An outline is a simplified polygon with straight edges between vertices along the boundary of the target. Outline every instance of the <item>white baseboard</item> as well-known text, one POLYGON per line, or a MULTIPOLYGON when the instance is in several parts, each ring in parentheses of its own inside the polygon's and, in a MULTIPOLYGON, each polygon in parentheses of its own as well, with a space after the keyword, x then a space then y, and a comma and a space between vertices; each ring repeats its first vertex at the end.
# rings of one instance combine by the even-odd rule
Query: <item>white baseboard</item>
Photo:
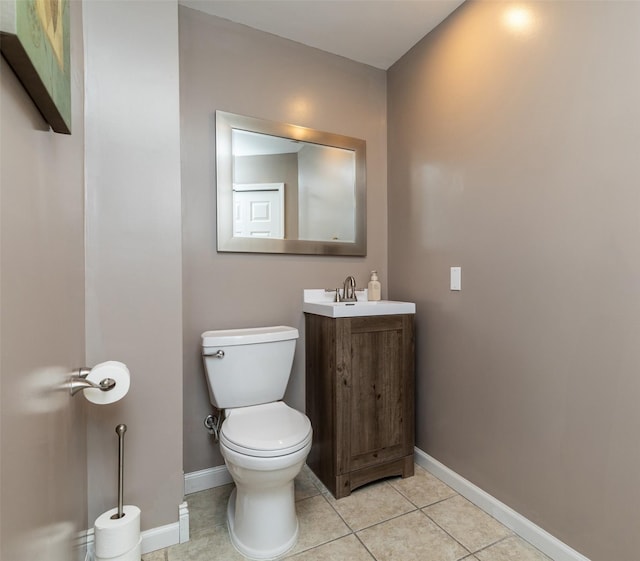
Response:
POLYGON ((180 543, 180 525, 178 521, 170 524, 150 529, 142 532, 142 543, 141 548, 142 554, 161 549, 180 543))
POLYGON ((75 560, 79 561, 91 561, 92 559, 94 536, 94 530, 92 527, 91 529, 77 532, 74 541, 75 560))
POLYGON ((519 536, 555 561, 589 561, 589 559, 562 542, 532 522, 435 459, 416 447, 415 452, 415 459, 416 463, 441 480, 481 509, 515 532, 519 536))
POLYGON ((184 489, 185 495, 224 485, 234 482, 225 465, 219 466, 185 474, 184 477, 184 489))
POLYGON ((189 514, 188 503, 185 501, 179 505, 179 542, 182 543, 189 541, 190 526, 189 525, 189 514))
POLYGON ((76 559, 79 561, 93 561, 94 555, 94 527, 89 529, 78 532, 75 539, 74 546, 76 553, 76 559))

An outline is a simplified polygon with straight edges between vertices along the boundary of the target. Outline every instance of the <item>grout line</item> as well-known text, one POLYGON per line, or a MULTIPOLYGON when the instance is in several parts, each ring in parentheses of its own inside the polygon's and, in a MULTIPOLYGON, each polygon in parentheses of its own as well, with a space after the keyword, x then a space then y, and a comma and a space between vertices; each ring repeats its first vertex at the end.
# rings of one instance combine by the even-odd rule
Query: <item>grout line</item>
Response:
MULTIPOLYGON (((420 509, 420 508, 411 501, 400 492, 391 485, 390 485, 388 481, 383 482, 396 492, 402 498, 408 501, 413 507, 412 509, 389 518, 363 527, 356 530, 351 527, 351 526, 335 507, 331 503, 327 498, 327 501, 334 510, 347 526, 354 534, 361 531, 395 519, 420 509)), ((330 495, 332 494, 329 491, 326 492, 330 495)), ((360 489, 364 488, 364 486, 359 488, 360 489)), ((336 502, 339 500, 335 498, 336 502)), ((377 481, 372 483, 378 483, 377 481)), ((357 490, 353 491, 357 493, 357 490)))
MULTIPOLYGON (((458 493, 455 494, 459 496, 464 500, 484 514, 488 516, 492 519, 498 524, 509 532, 509 535, 498 539, 491 543, 477 550, 477 551, 481 551, 486 548, 496 544, 503 540, 516 535, 514 531, 510 528, 497 519, 492 515, 479 507, 473 503, 468 499, 458 493)), ((432 517, 425 513, 435 523, 440 526, 432 517)), ((446 501, 455 497, 449 497, 446 501)), ((437 502, 433 504, 438 504, 437 502)), ((423 507, 428 508, 430 507, 423 507)), ((429 505, 430 506, 434 505, 429 505)))
MULTIPOLYGON (((350 533, 337 537, 321 543, 300 551, 291 554, 284 557, 280 557, 276 559, 284 561, 286 559, 287 560, 294 559, 295 557, 304 553, 307 553, 331 543, 333 543, 348 537, 352 535, 357 539, 358 539, 354 532, 350 532, 350 533)), ((372 556, 375 561, 375 558, 369 551, 364 544, 362 544, 372 556)))
POLYGON ((509 539, 516 538, 514 539, 519 540, 533 548, 537 553, 543 556, 544 560, 552 561, 551 558, 521 537, 514 532, 512 532, 511 535, 501 538, 496 541, 481 548, 473 553, 474 555, 495 546, 500 543, 509 539))
POLYGON ((415 509, 396 515, 384 520, 375 523, 357 530, 353 531, 354 535, 365 530, 368 530, 375 527, 397 519, 420 510, 419 508, 415 508, 415 509))
MULTIPOLYGON (((458 543, 472 555, 491 547, 502 541, 515 536, 514 532, 490 515, 488 515, 504 528, 509 531, 509 535, 501 537, 490 543, 485 545, 478 549, 473 551, 462 543, 452 534, 442 526, 423 509, 421 509, 424 515, 428 517, 431 521, 448 535, 458 543)), ((434 503, 435 505, 454 498, 456 496, 434 503)), ((485 514, 489 514, 483 511, 481 511, 485 514)), ((424 507, 425 509, 430 507, 424 507)))
MULTIPOLYGON (((420 512, 437 527, 462 547, 470 556, 475 553, 472 551, 462 543, 454 536, 437 522, 437 521, 432 518, 422 509, 420 509, 420 512)), ((449 499, 445 499, 434 504, 438 504, 455 497, 450 497, 449 499)), ((465 557, 469 557, 466 554, 465 557)))
POLYGON ((474 554, 479 553, 488 549, 502 542, 515 536, 507 536, 498 540, 493 543, 487 545, 474 552, 474 554))
POLYGON ((346 534, 346 535, 333 538, 325 542, 320 543, 305 549, 292 553, 286 554, 282 557, 275 558, 278 560, 293 559, 298 556, 311 551, 318 548, 334 542, 338 540, 348 536, 350 534, 346 534))
MULTIPOLYGON (((305 552, 311 551, 317 548, 333 542, 350 535, 354 533, 344 519, 336 512, 343 521, 348 530, 349 530, 347 534, 333 538, 326 541, 298 551, 290 556, 281 557, 277 559, 291 559, 296 556, 305 552)), ((332 505, 324 495, 321 491, 318 495, 314 495, 300 500, 299 502, 306 501, 315 498, 319 496, 335 511, 332 505)))
POLYGON ((355 538, 359 541, 359 542, 365 549, 369 554, 374 561, 378 561, 373 552, 369 550, 369 549, 359 536, 358 537, 357 533, 354 533, 355 538))
POLYGON ((336 509, 331 502, 325 495, 323 492, 322 494, 321 494, 324 499, 343 522, 347 527, 349 529, 350 533, 355 533, 355 532, 342 515, 336 509))

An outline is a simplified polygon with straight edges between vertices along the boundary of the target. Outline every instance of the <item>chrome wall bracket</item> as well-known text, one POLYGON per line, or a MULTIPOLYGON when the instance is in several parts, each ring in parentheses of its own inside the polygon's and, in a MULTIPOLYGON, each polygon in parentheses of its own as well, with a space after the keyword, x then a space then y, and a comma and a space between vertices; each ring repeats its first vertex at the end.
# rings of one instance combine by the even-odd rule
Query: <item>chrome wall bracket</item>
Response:
POLYGON ((116 383, 112 378, 104 378, 98 383, 88 380, 87 378, 91 371, 91 369, 87 367, 82 367, 72 373, 70 377, 64 386, 69 391, 72 396, 82 390, 89 388, 98 389, 102 391, 109 391, 115 387, 116 383))

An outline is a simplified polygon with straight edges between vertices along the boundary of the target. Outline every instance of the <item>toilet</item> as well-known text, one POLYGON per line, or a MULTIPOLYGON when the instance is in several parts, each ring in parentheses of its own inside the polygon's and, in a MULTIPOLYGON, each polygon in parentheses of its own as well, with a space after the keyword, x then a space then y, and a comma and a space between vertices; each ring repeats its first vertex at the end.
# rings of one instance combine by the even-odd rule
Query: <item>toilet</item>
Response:
POLYGON ((282 401, 290 375, 298 332, 295 328, 284 326, 208 331, 202 334, 202 352, 211 403, 224 414, 219 434, 220 449, 236 487, 229 498, 227 518, 231 541, 239 552, 252 559, 271 559, 283 554, 295 545, 298 533, 298 522, 295 510, 294 481, 304 464, 311 447, 312 435, 311 423, 304 414, 288 406, 282 401))

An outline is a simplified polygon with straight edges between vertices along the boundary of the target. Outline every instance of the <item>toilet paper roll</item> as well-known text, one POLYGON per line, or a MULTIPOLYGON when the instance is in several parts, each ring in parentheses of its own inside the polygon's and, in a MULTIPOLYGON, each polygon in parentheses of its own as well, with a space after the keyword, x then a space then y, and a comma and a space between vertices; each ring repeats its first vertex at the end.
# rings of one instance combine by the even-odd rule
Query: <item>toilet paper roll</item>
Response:
POLYGON ((87 400, 96 404, 108 404, 116 402, 126 395, 130 386, 130 374, 128 368, 124 363, 116 361, 108 361, 99 364, 92 368, 86 379, 99 385, 103 379, 110 378, 116 382, 115 387, 107 391, 103 391, 99 389, 89 388, 83 390, 84 395, 87 400))
POLYGON ((111 516, 117 513, 117 508, 112 509, 102 514, 96 519, 94 527, 95 553, 97 558, 105 558, 110 559, 127 553, 135 547, 141 539, 140 530, 140 509, 132 505, 126 505, 123 507, 124 517, 117 519, 112 519, 111 516))
POLYGON ((112 558, 100 557, 96 556, 95 561, 141 561, 141 544, 142 538, 140 538, 137 545, 132 549, 125 553, 112 558))

